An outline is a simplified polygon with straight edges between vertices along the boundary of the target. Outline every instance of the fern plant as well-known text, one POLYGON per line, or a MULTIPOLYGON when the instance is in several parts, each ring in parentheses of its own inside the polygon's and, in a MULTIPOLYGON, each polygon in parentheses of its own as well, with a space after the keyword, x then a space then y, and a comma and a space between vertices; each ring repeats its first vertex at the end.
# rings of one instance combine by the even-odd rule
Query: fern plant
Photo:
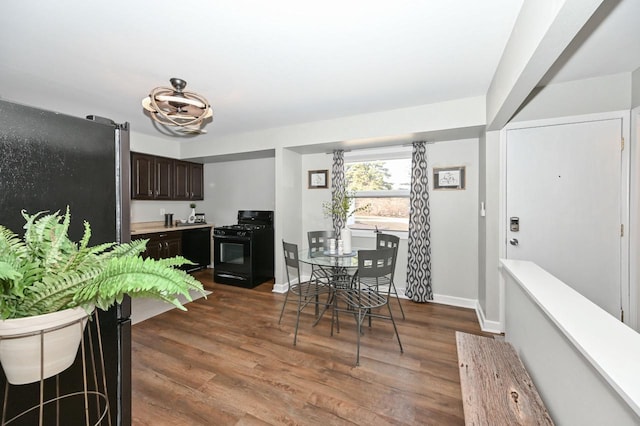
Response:
POLYGON ((185 310, 177 296, 181 295, 191 301, 190 289, 205 294, 201 283, 185 272, 174 267, 192 263, 181 256, 162 260, 144 259, 139 255, 145 250, 147 240, 140 240, 129 243, 105 243, 90 247, 89 243, 91 232, 90 224, 85 221, 83 237, 77 244, 67 237, 71 216, 68 206, 65 214, 41 212, 31 215, 22 210, 22 214, 26 221, 22 238, 0 224, 0 319, 20 318, 49 313, 80 306, 90 310, 92 305, 105 310, 117 302, 121 302, 125 294, 135 297, 151 297, 163 300, 185 310))
POLYGON ((323 207, 324 217, 330 218, 336 216, 342 219, 342 223, 346 224, 347 219, 357 213, 368 211, 371 205, 368 203, 359 207, 355 207, 355 191, 351 191, 344 189, 346 190, 334 192, 332 195, 332 200, 329 202, 324 202, 323 207))

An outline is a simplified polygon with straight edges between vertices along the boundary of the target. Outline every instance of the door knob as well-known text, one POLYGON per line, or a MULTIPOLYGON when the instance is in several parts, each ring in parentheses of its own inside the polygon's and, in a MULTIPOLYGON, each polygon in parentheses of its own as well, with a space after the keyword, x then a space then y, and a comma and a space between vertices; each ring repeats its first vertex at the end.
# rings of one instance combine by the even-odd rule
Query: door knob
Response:
POLYGON ((510 239, 509 243, 514 246, 518 246, 519 242, 518 239, 514 238, 510 239))

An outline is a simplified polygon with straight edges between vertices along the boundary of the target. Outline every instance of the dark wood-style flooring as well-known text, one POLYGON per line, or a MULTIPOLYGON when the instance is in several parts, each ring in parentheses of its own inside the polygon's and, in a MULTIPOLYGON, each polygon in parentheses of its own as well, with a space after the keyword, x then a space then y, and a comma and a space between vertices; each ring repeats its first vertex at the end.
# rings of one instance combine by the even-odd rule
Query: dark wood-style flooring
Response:
POLYGON ((464 423, 456 349, 455 330, 482 335, 474 310, 434 304, 418 304, 402 299, 407 319, 402 321, 397 304, 392 306, 405 352, 400 353, 390 321, 375 320, 362 337, 360 367, 355 367, 356 336, 354 318, 341 315, 341 332, 330 337, 330 315, 326 315, 317 326, 313 327, 314 316, 311 308, 301 315, 297 346, 292 345, 295 320, 295 303, 288 303, 282 323, 278 325, 278 317, 285 295, 272 293, 270 282, 250 290, 214 283, 210 270, 195 273, 207 289, 214 292, 207 297, 188 304, 188 313, 175 309, 133 326, 132 359, 133 425, 455 425, 464 423))

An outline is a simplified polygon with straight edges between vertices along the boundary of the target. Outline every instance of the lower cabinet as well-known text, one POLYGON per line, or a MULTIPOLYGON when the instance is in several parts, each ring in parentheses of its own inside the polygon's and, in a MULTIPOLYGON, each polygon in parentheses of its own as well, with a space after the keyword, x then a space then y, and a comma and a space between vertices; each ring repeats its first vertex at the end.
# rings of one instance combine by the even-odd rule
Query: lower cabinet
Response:
POLYGON ((182 243, 183 251, 182 255, 186 258, 195 263, 195 265, 188 265, 190 269, 201 269, 206 268, 212 263, 211 254, 211 246, 212 240, 211 231, 211 227, 206 227, 204 228, 188 229, 182 231, 182 243))
POLYGON ((145 258, 149 257, 156 259, 166 258, 181 255, 182 253, 182 233, 179 231, 173 231, 171 232, 145 234, 136 236, 132 239, 149 239, 146 250, 142 255, 145 258))
POLYGON ((212 227, 204 227, 202 228, 184 229, 166 232, 162 232, 134 235, 130 238, 133 240, 148 239, 146 250, 142 254, 143 258, 150 258, 159 259, 181 255, 196 264, 194 265, 184 265, 181 269, 192 270, 207 268, 212 263, 211 258, 211 244, 212 240, 211 231, 212 227))

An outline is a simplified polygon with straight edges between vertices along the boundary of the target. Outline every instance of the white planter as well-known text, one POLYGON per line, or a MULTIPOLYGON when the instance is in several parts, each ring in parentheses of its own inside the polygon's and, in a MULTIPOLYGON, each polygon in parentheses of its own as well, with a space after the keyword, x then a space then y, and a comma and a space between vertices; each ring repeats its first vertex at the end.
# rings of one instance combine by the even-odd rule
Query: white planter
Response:
POLYGON ((350 254, 352 251, 352 243, 351 245, 352 235, 351 230, 347 227, 345 225, 345 227, 341 229, 341 238, 343 242, 343 252, 346 254, 350 254))
POLYGON ((80 307, 32 317, 4 320, 0 321, 0 362, 9 383, 16 385, 31 383, 53 376, 65 370, 73 364, 79 347, 88 318, 88 313, 80 307), (41 372, 41 353, 43 357, 43 367, 41 372))

